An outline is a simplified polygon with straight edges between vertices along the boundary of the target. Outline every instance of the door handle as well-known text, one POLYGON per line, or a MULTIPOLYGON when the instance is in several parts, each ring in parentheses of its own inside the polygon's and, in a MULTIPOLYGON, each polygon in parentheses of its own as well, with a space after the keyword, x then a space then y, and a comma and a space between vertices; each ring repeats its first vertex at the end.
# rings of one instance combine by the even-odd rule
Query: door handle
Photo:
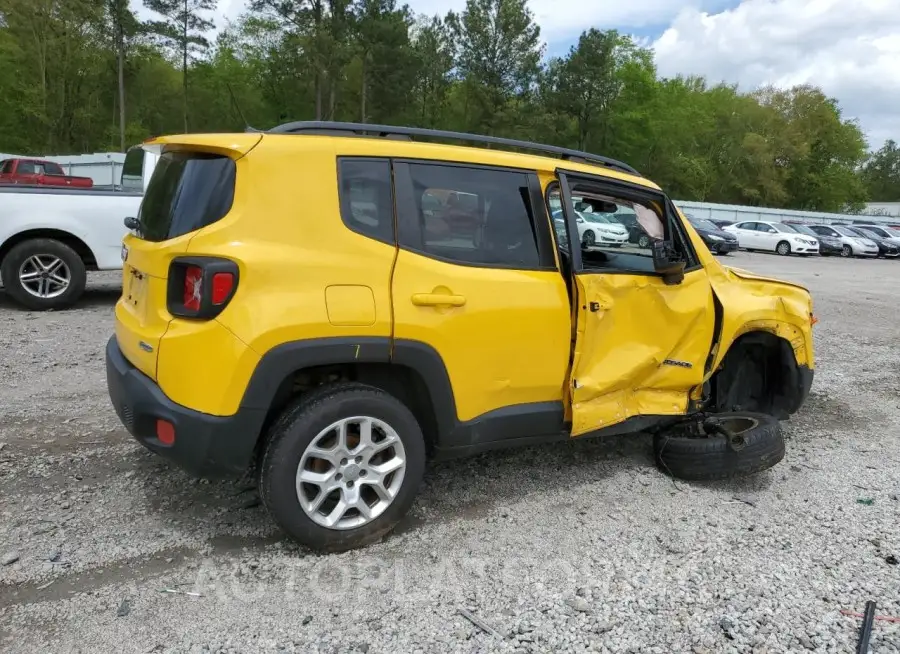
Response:
POLYGON ((466 298, 460 295, 431 293, 419 293, 412 295, 411 300, 415 306, 431 307, 442 306, 460 307, 466 304, 466 298))

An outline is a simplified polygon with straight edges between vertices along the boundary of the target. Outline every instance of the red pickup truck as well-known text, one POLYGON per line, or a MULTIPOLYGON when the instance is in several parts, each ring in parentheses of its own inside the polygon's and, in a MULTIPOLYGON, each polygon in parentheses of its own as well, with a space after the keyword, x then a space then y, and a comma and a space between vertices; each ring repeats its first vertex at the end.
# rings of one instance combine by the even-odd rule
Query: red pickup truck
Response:
POLYGON ((49 161, 33 159, 7 159, 0 162, 0 184, 35 185, 73 188, 92 188, 93 180, 88 177, 67 176, 59 164, 49 161))

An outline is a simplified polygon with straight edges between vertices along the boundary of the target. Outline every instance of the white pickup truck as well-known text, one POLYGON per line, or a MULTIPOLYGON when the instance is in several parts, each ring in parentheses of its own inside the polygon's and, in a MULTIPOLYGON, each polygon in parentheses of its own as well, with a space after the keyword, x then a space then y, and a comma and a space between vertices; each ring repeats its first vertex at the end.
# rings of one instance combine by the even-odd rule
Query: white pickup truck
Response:
POLYGON ((77 301, 84 291, 87 271, 122 269, 122 240, 127 231, 124 218, 137 216, 144 191, 159 158, 157 153, 138 147, 130 148, 125 158, 120 185, 116 190, 105 190, 10 186, 0 185, 0 281, 11 299, 32 310, 64 309, 77 301))

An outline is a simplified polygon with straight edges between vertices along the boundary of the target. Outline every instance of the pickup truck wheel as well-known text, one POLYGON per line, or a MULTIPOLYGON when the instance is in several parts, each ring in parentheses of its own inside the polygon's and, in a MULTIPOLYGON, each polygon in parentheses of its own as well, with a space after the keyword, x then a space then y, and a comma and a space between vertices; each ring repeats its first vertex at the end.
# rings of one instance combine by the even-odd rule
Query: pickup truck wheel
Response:
POLYGON ((45 310, 65 308, 75 303, 83 293, 86 285, 86 269, 83 261, 75 251, 63 242, 52 239, 33 239, 18 244, 9 251, 0 266, 0 274, 7 292, 15 301, 32 310, 45 310))
POLYGON ((309 393, 287 408, 272 428, 260 465, 260 498, 271 516, 288 535, 309 548, 323 552, 342 552, 377 542, 393 529, 410 508, 418 491, 425 470, 425 443, 418 421, 403 403, 380 389, 357 383, 339 383, 321 387, 309 393))
POLYGON ((720 413, 711 417, 741 441, 740 448, 733 447, 725 436, 717 433, 702 437, 660 432, 654 438, 654 453, 657 464, 663 471, 675 477, 687 480, 720 480, 749 475, 771 468, 783 459, 785 452, 785 445, 779 421, 771 416, 754 413, 720 413))

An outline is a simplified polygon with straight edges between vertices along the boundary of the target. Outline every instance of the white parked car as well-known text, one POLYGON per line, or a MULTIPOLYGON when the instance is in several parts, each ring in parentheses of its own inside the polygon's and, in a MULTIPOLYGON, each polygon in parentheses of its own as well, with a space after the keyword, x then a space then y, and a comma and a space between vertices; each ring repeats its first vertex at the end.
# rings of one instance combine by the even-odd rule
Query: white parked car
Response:
POLYGON ((610 216, 602 213, 576 212, 576 221, 582 243, 589 247, 596 245, 611 245, 615 247, 619 247, 628 242, 629 233, 624 225, 610 216))
POLYGON ((128 151, 123 167, 121 184, 114 190, 11 186, 0 186, 0 279, 8 297, 27 308, 35 310, 60 309, 71 305, 83 294, 87 271, 122 269, 122 240, 128 231, 124 222, 127 217, 137 217, 144 191, 158 160, 158 154, 136 147, 128 151))
POLYGON ((841 257, 877 257, 879 253, 879 249, 876 242, 861 236, 839 225, 808 225, 809 228, 819 235, 841 239, 840 240, 842 244, 841 257))
MULTIPOLYGON (((607 214, 576 211, 576 222, 580 240, 585 247, 589 247, 610 245, 614 247, 620 247, 628 242, 629 234, 627 228, 619 222, 607 214)), ((554 219, 561 217, 561 210, 553 214, 554 219)))
POLYGON ((799 233, 790 227, 779 222, 767 221, 746 221, 726 226, 722 229, 734 235, 738 238, 739 247, 748 250, 772 251, 784 256, 792 254, 808 255, 819 254, 819 243, 817 239, 799 233))

